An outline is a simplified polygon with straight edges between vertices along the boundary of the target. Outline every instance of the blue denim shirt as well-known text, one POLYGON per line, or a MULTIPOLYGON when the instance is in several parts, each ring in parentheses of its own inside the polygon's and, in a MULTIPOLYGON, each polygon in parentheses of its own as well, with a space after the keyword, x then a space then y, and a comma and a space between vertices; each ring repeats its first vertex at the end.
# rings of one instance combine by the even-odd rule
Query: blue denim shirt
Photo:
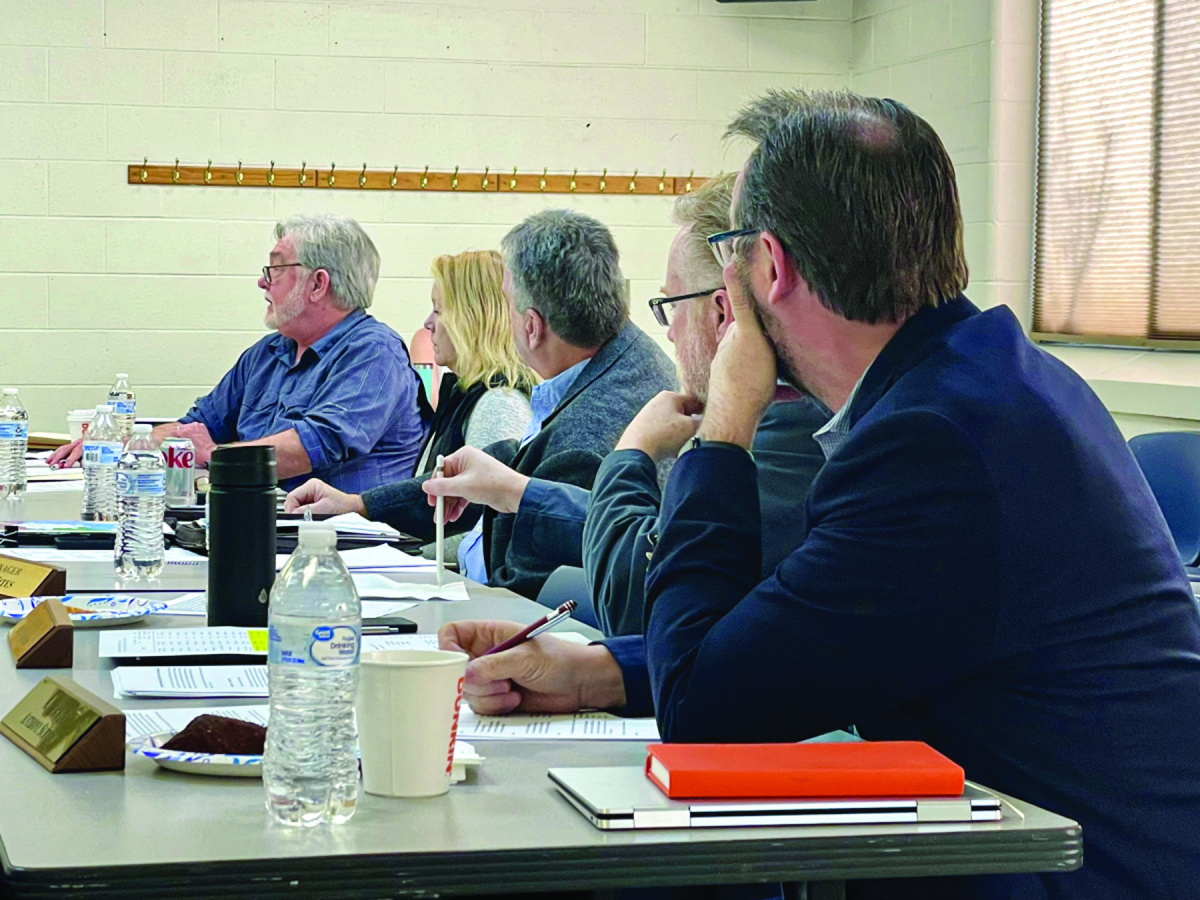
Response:
MULTIPOLYGON (((526 433, 521 442, 523 446, 540 432, 542 423, 555 409, 570 389, 579 375, 590 361, 590 357, 533 387, 530 397, 532 417, 526 433)), ((483 554, 482 516, 472 531, 468 532, 459 546, 458 556, 460 572, 473 580, 486 584, 488 580, 486 561, 483 554)))
POLYGON ((198 399, 181 422, 202 422, 216 443, 258 439, 295 428, 313 467, 310 474, 280 480, 279 486, 288 490, 314 476, 339 489, 355 493, 412 476, 426 425, 418 408, 418 379, 401 336, 360 309, 349 314, 306 351, 297 364, 295 341, 276 332, 263 338, 247 350, 210 393, 198 399))

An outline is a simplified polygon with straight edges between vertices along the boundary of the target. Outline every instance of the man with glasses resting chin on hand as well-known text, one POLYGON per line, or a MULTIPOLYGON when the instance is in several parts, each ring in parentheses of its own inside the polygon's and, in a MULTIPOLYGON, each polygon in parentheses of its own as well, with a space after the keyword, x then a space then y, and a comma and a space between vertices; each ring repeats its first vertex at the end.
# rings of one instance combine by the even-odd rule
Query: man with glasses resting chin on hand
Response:
MULTIPOLYGON (((279 484, 286 490, 313 474, 346 491, 362 491, 411 475, 431 411, 403 340, 392 329, 367 314, 378 276, 379 255, 370 238, 354 220, 341 216, 295 217, 275 226, 276 244, 258 282, 268 303, 263 322, 275 331, 249 348, 209 394, 197 399, 191 410, 178 421, 155 427, 155 439, 177 436, 193 440, 197 465, 206 465, 215 446, 233 443, 275 446, 279 484)), ((50 458, 50 466, 73 465, 80 456, 80 440, 58 449, 50 458)))
MULTIPOLYGON (((1166 523, 1112 416, 1078 374, 1030 342, 1006 306, 979 311, 962 294, 968 278, 953 165, 934 129, 901 104, 847 93, 772 93, 741 112, 730 129, 759 143, 737 179, 731 232, 710 237, 723 258, 734 318, 714 357, 698 445, 681 456, 667 482, 645 588, 646 634, 584 647, 545 637, 481 658, 520 626, 501 622, 458 622, 442 626, 440 644, 470 653, 464 695, 476 712, 567 711, 585 705, 655 715, 664 742, 797 742, 852 722, 867 740, 923 740, 962 766, 968 779, 1080 822, 1085 849, 1078 871, 849 882, 848 898, 1170 898, 1196 896, 1200 856, 1200 614, 1166 523), (807 496, 808 533, 767 580, 755 570, 762 535, 751 446, 761 416, 774 395, 777 374, 837 412, 815 437, 828 459, 807 496)), ((651 419, 637 417, 620 445, 652 449, 665 432, 696 430, 686 404, 651 419)))

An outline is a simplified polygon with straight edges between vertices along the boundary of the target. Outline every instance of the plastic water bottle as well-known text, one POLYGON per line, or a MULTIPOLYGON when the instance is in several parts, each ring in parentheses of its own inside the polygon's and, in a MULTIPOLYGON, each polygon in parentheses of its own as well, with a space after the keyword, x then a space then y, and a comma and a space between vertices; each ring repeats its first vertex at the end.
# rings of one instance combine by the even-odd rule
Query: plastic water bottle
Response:
POLYGON ((25 456, 27 447, 28 415, 20 401, 17 388, 4 388, 3 397, 0 401, 0 500, 11 498, 17 499, 23 496, 26 486, 26 469, 25 456))
POLYGON ((165 505, 165 462, 148 424, 133 425, 133 435, 119 458, 116 470, 116 489, 119 517, 114 552, 115 567, 122 577, 155 577, 161 573, 165 564, 163 525, 165 505))
POLYGON ((356 810, 359 786, 354 710, 361 638, 361 607, 354 583, 336 550, 336 531, 325 523, 300 523, 298 546, 274 582, 270 593, 268 667, 270 710, 263 769, 267 809, 274 820, 290 826, 314 826, 327 821, 336 824, 347 822, 356 810))
POLYGON ((82 465, 84 473, 84 486, 81 518, 86 521, 116 521, 117 509, 115 487, 117 462, 123 446, 109 405, 99 405, 83 439, 82 465))
POLYGON ((122 440, 127 440, 132 433, 136 409, 136 395, 129 387, 127 374, 119 373, 108 394, 108 404, 113 407, 113 414, 122 440))

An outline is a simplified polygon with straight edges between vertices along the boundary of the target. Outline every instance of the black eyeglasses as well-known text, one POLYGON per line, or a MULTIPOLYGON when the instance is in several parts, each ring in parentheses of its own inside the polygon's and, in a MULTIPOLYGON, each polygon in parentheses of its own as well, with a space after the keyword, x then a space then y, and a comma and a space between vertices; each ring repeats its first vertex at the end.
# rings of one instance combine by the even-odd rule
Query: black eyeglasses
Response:
POLYGON ((265 265, 262 269, 264 279, 269 286, 272 282, 271 270, 276 268, 299 267, 303 267, 304 264, 298 262, 297 263, 270 265, 265 265))
POLYGON ((760 233, 761 229, 749 228, 743 228, 710 235, 707 240, 719 264, 724 268, 732 261, 735 249, 734 241, 739 238, 760 233))
POLYGON ((710 295, 724 288, 720 286, 709 290, 669 297, 656 297, 649 300, 650 307, 657 321, 664 326, 669 326, 673 315, 673 309, 671 305, 678 302, 710 295))

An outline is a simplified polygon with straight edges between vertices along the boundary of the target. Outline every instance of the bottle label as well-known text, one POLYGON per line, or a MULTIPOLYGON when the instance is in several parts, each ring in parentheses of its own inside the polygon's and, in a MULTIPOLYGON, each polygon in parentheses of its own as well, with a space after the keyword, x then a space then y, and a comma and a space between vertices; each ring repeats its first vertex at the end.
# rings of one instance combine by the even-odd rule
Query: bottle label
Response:
POLYGON ((268 661, 272 663, 302 665, 313 667, 344 668, 358 663, 361 639, 361 627, 357 625, 322 625, 310 628, 304 625, 286 625, 275 623, 270 625, 269 636, 268 661))
POLYGON ((113 403, 115 415, 131 415, 135 414, 136 400, 117 400, 113 403))
POLYGON ((18 421, 0 422, 0 439, 23 439, 27 437, 27 423, 18 421))
POLYGON ((118 470, 116 474, 116 491, 119 496, 165 496, 165 472, 138 472, 118 470))
POLYGON ((83 448, 82 461, 84 465, 108 465, 115 466, 119 455, 122 449, 122 444, 118 442, 85 442, 83 448))

